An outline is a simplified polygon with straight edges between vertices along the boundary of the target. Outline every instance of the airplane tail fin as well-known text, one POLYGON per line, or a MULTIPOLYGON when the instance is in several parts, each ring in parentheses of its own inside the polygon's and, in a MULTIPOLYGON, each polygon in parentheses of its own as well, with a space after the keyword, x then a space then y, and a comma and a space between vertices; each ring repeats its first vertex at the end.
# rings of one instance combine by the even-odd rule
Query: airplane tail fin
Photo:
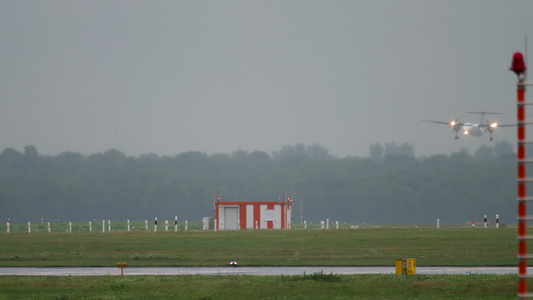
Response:
POLYGON ((489 114, 495 115, 499 115, 501 113, 493 112, 477 112, 469 111, 465 113, 476 114, 481 114, 481 119, 480 124, 484 123, 483 122, 484 115, 489 114))

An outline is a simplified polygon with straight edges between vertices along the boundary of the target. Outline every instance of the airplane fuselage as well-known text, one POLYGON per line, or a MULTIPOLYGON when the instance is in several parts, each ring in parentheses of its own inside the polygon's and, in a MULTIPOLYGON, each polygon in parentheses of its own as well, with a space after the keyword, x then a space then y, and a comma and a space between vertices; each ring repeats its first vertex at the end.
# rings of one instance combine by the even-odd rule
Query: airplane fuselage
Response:
POLYGON ((482 136, 485 131, 487 131, 486 128, 482 128, 479 124, 471 123, 464 123, 462 126, 462 130, 464 135, 468 135, 478 137, 482 136))

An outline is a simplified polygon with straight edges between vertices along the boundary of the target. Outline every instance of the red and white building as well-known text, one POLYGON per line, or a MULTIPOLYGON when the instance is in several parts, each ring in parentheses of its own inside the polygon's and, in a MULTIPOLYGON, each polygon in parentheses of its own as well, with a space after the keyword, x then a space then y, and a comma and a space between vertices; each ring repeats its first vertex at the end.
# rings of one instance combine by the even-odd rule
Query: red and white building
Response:
POLYGON ((291 215, 292 203, 289 198, 287 201, 277 201, 257 202, 253 201, 243 202, 229 202, 215 201, 216 224, 215 225, 217 230, 259 229, 291 229, 291 215))

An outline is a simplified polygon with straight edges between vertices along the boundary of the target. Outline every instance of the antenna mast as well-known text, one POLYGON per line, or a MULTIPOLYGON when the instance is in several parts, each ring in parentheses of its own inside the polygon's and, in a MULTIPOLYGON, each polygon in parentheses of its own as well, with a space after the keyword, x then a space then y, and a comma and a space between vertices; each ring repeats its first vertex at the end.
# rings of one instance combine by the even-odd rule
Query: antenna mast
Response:
MULTIPOLYGON (((525 64, 527 67, 528 60, 527 61, 528 54, 527 43, 528 45, 527 38, 527 33, 525 36, 525 49, 524 56, 525 64)), ((524 82, 527 82, 527 68, 524 71, 524 82)))

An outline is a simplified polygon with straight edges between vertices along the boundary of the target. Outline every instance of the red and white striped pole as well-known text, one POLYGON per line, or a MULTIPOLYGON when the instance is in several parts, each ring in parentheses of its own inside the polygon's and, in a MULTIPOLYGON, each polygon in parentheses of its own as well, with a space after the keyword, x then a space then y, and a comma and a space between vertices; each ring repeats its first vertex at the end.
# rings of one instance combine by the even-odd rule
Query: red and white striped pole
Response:
POLYGON ((519 294, 523 294, 527 293, 527 242, 526 238, 527 232, 527 224, 526 217, 527 213, 526 206, 526 197, 527 193, 526 188, 526 144, 525 115, 525 86, 519 83, 517 87, 517 139, 518 173, 518 230, 519 242, 518 247, 519 267, 519 294))
POLYGON ((526 113, 525 108, 526 72, 526 67, 522 53, 517 52, 513 56, 511 71, 515 72, 518 78, 517 91, 517 165, 518 177, 517 181, 518 185, 518 257, 519 260, 518 265, 519 284, 518 285, 518 295, 520 299, 524 299, 528 297, 527 292, 527 212, 526 208, 527 194, 527 188, 526 167, 527 163, 526 144, 526 113))

